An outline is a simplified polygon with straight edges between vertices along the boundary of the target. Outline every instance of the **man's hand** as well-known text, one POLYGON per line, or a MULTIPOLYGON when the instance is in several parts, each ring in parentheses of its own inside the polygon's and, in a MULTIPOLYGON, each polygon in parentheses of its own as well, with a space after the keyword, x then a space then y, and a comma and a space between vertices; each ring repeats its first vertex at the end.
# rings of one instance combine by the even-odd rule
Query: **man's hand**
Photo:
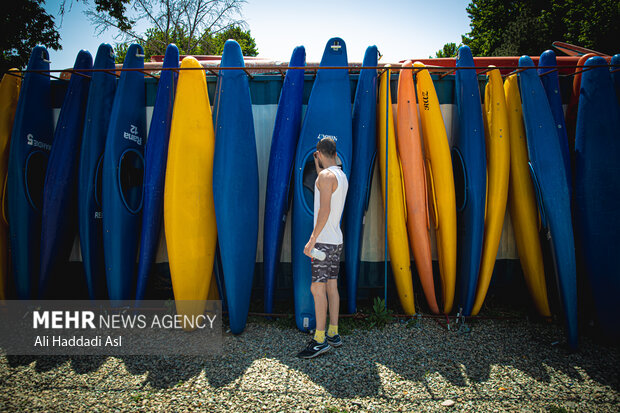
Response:
POLYGON ((316 241, 317 240, 313 237, 312 236, 306 245, 305 244, 304 250, 304 254, 308 256, 309 257, 311 257, 311 252, 315 245, 316 241))

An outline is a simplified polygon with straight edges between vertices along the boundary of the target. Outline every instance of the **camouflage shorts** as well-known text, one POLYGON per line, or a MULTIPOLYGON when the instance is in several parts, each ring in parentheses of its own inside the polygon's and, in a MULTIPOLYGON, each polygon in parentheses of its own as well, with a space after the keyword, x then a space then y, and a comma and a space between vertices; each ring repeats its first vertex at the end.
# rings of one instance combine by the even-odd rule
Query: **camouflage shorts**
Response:
POLYGON ((316 243, 315 248, 326 253, 326 258, 322 262, 316 259, 312 259, 312 282, 318 282, 325 283, 330 279, 337 279, 340 265, 340 259, 342 251, 342 245, 316 243))

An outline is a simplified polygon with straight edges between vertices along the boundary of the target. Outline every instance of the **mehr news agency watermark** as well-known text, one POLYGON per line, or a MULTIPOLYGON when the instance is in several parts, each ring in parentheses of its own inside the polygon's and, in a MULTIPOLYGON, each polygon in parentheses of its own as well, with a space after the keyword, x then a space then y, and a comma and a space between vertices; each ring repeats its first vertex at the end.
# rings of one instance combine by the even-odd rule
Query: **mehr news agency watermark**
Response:
POLYGON ((216 355, 221 353, 222 325, 222 312, 221 301, 161 301, 150 300, 141 302, 87 301, 6 301, 0 304, 0 346, 7 355, 216 355))

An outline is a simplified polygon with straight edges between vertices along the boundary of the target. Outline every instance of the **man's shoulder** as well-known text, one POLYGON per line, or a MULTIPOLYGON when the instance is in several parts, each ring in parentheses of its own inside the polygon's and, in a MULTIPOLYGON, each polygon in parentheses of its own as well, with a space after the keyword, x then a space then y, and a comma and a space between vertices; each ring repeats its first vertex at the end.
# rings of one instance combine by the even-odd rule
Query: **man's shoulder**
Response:
POLYGON ((318 178, 324 180, 336 180, 337 178, 334 172, 328 168, 325 168, 327 169, 323 169, 318 175, 318 178))
POLYGON ((324 189, 329 188, 333 191, 338 184, 338 180, 334 172, 328 169, 323 169, 318 175, 317 182, 317 186, 324 189))

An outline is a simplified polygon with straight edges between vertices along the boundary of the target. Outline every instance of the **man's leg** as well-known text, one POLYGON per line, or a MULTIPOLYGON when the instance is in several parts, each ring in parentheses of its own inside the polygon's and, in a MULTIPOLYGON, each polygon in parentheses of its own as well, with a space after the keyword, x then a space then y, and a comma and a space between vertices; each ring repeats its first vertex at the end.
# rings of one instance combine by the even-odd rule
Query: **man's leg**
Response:
POLYGON ((337 283, 337 279, 329 279, 327 282, 327 295, 329 306, 329 311, 330 327, 334 326, 337 327, 338 325, 339 309, 339 304, 340 300, 339 295, 337 283))
POLYGON ((339 306, 340 300, 338 289, 338 277, 340 265, 340 258, 342 251, 342 244, 332 247, 330 259, 329 277, 327 283, 327 293, 329 304, 329 309, 330 321, 329 328, 327 332, 327 339, 330 344, 335 347, 339 347, 342 343, 341 339, 338 333, 339 306))
POLYGON ((328 306, 326 294, 326 282, 312 282, 311 286, 311 290, 314 300, 315 305, 316 327, 316 332, 318 336, 322 335, 324 337, 318 337, 321 340, 317 340, 317 335, 315 333, 315 339, 318 342, 323 342, 324 340, 325 328, 327 312, 327 306, 328 306))
MULTIPOLYGON (((329 275, 329 266, 324 262, 312 260, 312 273, 311 292, 314 298, 315 308, 316 328, 314 338, 305 349, 298 353, 298 357, 306 359, 313 358, 331 349, 330 344, 326 341, 325 334, 325 328, 327 313, 327 306, 326 285, 329 275)), ((315 247, 320 250, 325 247, 317 243, 315 247)))

